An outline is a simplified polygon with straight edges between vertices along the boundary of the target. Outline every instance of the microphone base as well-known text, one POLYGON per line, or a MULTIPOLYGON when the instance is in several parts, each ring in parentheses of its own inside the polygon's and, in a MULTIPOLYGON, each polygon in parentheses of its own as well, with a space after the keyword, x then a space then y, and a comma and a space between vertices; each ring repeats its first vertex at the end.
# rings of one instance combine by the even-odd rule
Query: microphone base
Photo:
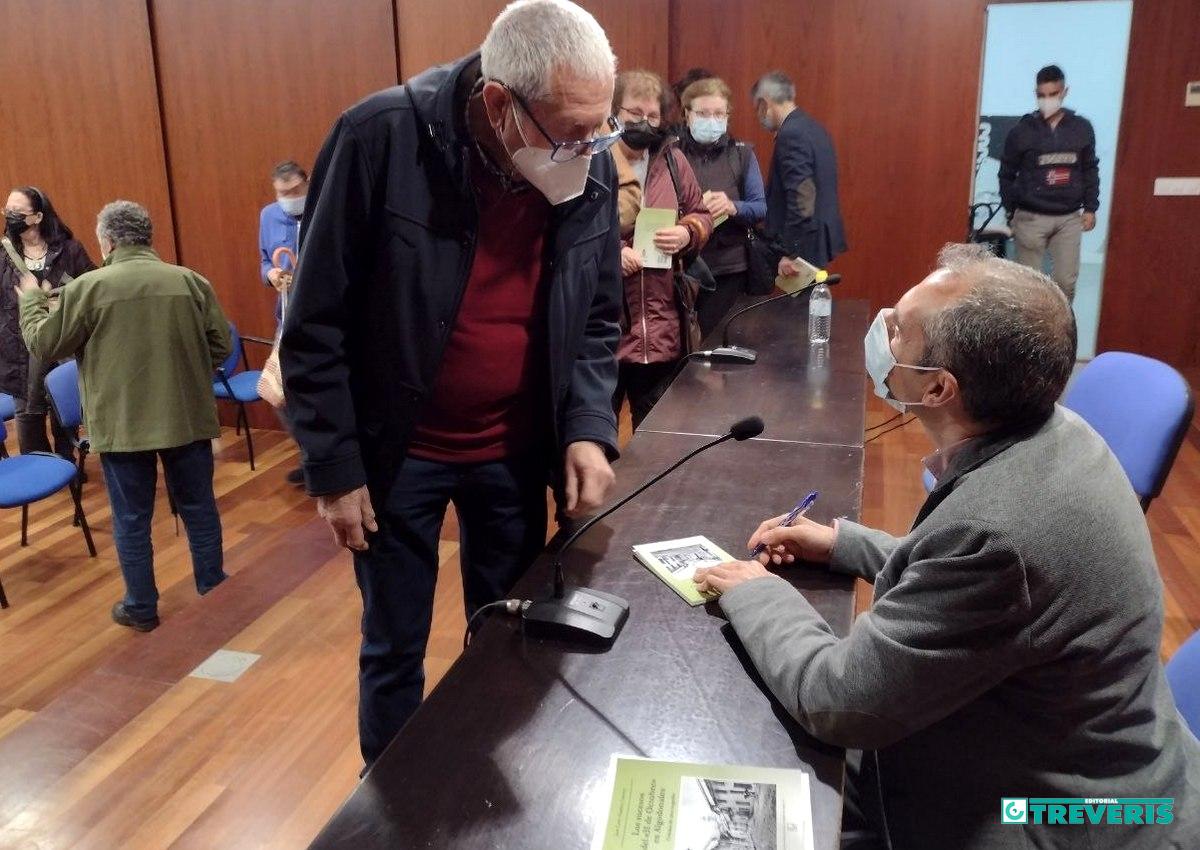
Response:
POLYGON ((522 630, 529 637, 552 639, 607 648, 614 642, 628 618, 629 603, 620 597, 600 591, 582 587, 568 587, 561 599, 551 598, 529 602, 522 611, 522 630))
POLYGON ((757 352, 753 349, 736 345, 718 347, 705 352, 705 359, 714 363, 730 363, 753 364, 757 361, 757 352))

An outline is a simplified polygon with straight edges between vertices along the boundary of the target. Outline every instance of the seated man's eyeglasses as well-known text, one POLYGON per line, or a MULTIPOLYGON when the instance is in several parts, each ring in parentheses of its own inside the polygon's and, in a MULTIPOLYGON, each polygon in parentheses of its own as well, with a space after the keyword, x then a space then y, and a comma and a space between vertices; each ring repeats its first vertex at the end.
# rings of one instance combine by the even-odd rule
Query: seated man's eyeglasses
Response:
POLYGON ((608 150, 621 138, 622 128, 616 118, 610 115, 606 123, 609 133, 588 139, 576 141, 560 141, 553 138, 540 124, 523 98, 503 82, 495 80, 505 88, 533 123, 538 131, 551 146, 551 159, 556 162, 566 162, 581 156, 590 155, 608 150))

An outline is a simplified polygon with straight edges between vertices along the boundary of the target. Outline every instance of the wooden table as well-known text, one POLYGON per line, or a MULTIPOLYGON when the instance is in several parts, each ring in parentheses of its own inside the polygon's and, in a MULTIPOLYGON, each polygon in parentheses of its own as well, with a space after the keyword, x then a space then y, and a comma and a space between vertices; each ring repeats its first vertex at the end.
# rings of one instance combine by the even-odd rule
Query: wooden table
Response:
MULTIPOLYGON (((744 553, 746 537, 762 518, 785 510, 810 488, 822 491, 812 518, 857 517, 861 503, 863 413, 862 337, 867 325, 865 304, 835 301, 833 343, 821 368, 811 365, 807 344, 796 328, 806 327, 804 305, 787 299, 740 327, 743 340, 753 337, 762 357, 756 367, 689 364, 617 462, 617 498, 742 416, 761 412, 768 425, 762 439, 725 444, 698 457, 587 534, 568 557, 568 581, 615 593, 631 602, 629 621, 613 646, 603 651, 523 637, 514 619, 492 618, 311 846, 315 848, 489 848, 585 850, 605 809, 607 770, 613 753, 674 760, 801 768, 810 771, 817 847, 838 846, 844 753, 809 737, 765 691, 716 604, 691 609, 631 557, 632 545, 703 533, 734 554, 744 553)), ((853 614, 852 581, 815 570, 793 569, 786 574, 840 634, 847 633, 853 614)), ((542 556, 512 594, 534 599, 550 593, 550 558, 542 556)))

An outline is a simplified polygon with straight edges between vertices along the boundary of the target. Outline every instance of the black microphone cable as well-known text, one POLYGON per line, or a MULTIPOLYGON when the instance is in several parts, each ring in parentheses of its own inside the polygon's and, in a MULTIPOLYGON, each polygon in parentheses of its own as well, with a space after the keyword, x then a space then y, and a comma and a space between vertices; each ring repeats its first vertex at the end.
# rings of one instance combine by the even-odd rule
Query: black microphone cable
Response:
POLYGON ((887 419, 882 422, 872 426, 868 426, 865 430, 866 433, 883 427, 895 421, 903 416, 903 413, 898 413, 888 419, 887 419))
POLYGON ((504 608, 506 614, 515 615, 519 613, 524 605, 528 604, 527 600, 512 598, 490 602, 477 609, 468 620, 464 634, 463 645, 464 650, 469 646, 474 625, 484 613, 500 608, 504 608))
POLYGON ((884 435, 904 427, 910 424, 918 418, 914 415, 898 424, 877 433, 864 442, 864 446, 884 435))

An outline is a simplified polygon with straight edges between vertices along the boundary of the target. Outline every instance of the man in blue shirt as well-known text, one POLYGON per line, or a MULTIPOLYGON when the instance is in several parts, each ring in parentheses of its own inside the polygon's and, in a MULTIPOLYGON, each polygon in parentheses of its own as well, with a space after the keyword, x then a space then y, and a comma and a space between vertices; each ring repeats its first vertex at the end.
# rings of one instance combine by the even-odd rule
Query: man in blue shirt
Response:
MULTIPOLYGON (((292 279, 293 266, 290 258, 281 257, 280 267, 276 267, 272 257, 279 247, 290 248, 293 257, 298 256, 299 235, 309 182, 307 172, 291 159, 277 164, 272 173, 272 182, 276 195, 276 201, 264 207, 260 214, 260 233, 259 240, 261 276, 264 284, 272 287, 279 293, 275 313, 277 323, 281 325, 284 307, 292 279)), ((303 474, 300 467, 288 472, 287 481, 296 486, 303 484, 303 474)), ((290 423, 285 409, 278 409, 281 424, 291 433, 290 423)))
POLYGON ((299 230, 309 184, 307 172, 294 161, 287 160, 277 165, 272 173, 272 182, 277 200, 263 208, 260 214, 260 264, 263 283, 273 287, 281 294, 276 310, 277 321, 281 321, 282 303, 291 280, 291 260, 283 260, 282 268, 276 268, 273 262, 273 254, 279 247, 287 247, 297 256, 299 230))

